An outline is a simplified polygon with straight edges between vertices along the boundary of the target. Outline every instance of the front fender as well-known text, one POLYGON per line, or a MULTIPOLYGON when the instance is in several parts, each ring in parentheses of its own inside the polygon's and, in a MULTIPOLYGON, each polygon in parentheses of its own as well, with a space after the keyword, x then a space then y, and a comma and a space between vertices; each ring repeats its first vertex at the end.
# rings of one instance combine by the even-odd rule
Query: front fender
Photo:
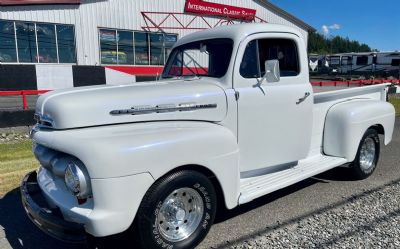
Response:
POLYGON ((170 122, 160 122, 128 124, 49 132, 37 132, 33 138, 39 143, 59 151, 73 155, 81 160, 85 165, 92 179, 115 178, 148 172, 156 180, 173 169, 185 165, 200 165, 207 168, 214 173, 220 184, 225 197, 227 208, 236 207, 239 194, 239 184, 238 149, 236 137, 229 129, 213 123, 188 121, 172 121, 170 122))
POLYGON ((381 125, 384 130, 384 142, 386 146, 391 140, 394 127, 395 117, 395 108, 389 103, 375 100, 359 99, 340 103, 331 107, 327 114, 325 124, 324 133, 323 150, 326 155, 345 158, 350 162, 354 160, 356 155, 359 144, 364 134, 369 127, 377 125, 381 125))

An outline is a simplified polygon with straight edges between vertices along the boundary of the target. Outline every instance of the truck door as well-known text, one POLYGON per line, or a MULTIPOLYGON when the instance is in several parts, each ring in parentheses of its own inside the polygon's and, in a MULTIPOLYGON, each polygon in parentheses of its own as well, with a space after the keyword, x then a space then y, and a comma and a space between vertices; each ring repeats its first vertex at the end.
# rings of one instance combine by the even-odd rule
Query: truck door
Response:
POLYGON ((312 87, 309 81, 306 50, 303 40, 293 34, 264 33, 250 36, 240 44, 238 51, 233 80, 234 88, 238 95, 238 141, 240 149, 240 164, 242 177, 248 177, 282 169, 295 165, 297 161, 306 158, 310 148, 313 117, 313 96, 312 87), (264 81, 260 86, 256 85, 265 73, 265 60, 279 60, 280 80, 274 83, 264 81))

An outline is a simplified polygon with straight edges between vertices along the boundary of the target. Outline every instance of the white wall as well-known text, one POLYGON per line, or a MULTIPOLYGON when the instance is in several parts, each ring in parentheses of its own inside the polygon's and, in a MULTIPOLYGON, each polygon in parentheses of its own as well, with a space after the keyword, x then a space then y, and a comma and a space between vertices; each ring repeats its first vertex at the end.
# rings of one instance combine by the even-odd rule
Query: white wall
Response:
POLYGON ((37 90, 53 90, 73 87, 73 80, 72 65, 58 65, 36 64, 37 90))
POLYGON ((120 85, 131 84, 136 82, 136 76, 134 75, 129 74, 117 71, 112 69, 106 68, 105 67, 106 83, 108 85, 120 85))

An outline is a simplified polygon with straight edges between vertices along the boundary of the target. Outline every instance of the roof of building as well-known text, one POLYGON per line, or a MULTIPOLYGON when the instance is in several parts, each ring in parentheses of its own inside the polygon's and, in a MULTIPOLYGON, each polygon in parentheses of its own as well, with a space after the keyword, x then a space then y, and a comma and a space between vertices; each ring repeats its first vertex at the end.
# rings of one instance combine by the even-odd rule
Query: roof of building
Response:
POLYGON ((292 22, 296 25, 308 31, 309 32, 315 32, 316 30, 315 28, 296 17, 282 9, 268 1, 269 0, 253 0, 257 3, 270 10, 280 16, 292 22))

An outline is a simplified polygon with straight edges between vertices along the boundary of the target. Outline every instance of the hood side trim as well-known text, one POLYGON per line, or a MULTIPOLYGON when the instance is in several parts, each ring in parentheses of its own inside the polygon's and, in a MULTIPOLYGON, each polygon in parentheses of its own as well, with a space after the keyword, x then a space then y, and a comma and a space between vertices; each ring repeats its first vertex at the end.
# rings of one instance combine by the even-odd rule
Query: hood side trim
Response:
POLYGON ((118 115, 140 115, 144 114, 157 113, 174 112, 191 111, 201 109, 212 109, 217 108, 217 104, 180 104, 176 106, 168 104, 169 105, 158 105, 153 107, 151 106, 135 106, 130 109, 112 110, 109 114, 114 116, 118 115))

